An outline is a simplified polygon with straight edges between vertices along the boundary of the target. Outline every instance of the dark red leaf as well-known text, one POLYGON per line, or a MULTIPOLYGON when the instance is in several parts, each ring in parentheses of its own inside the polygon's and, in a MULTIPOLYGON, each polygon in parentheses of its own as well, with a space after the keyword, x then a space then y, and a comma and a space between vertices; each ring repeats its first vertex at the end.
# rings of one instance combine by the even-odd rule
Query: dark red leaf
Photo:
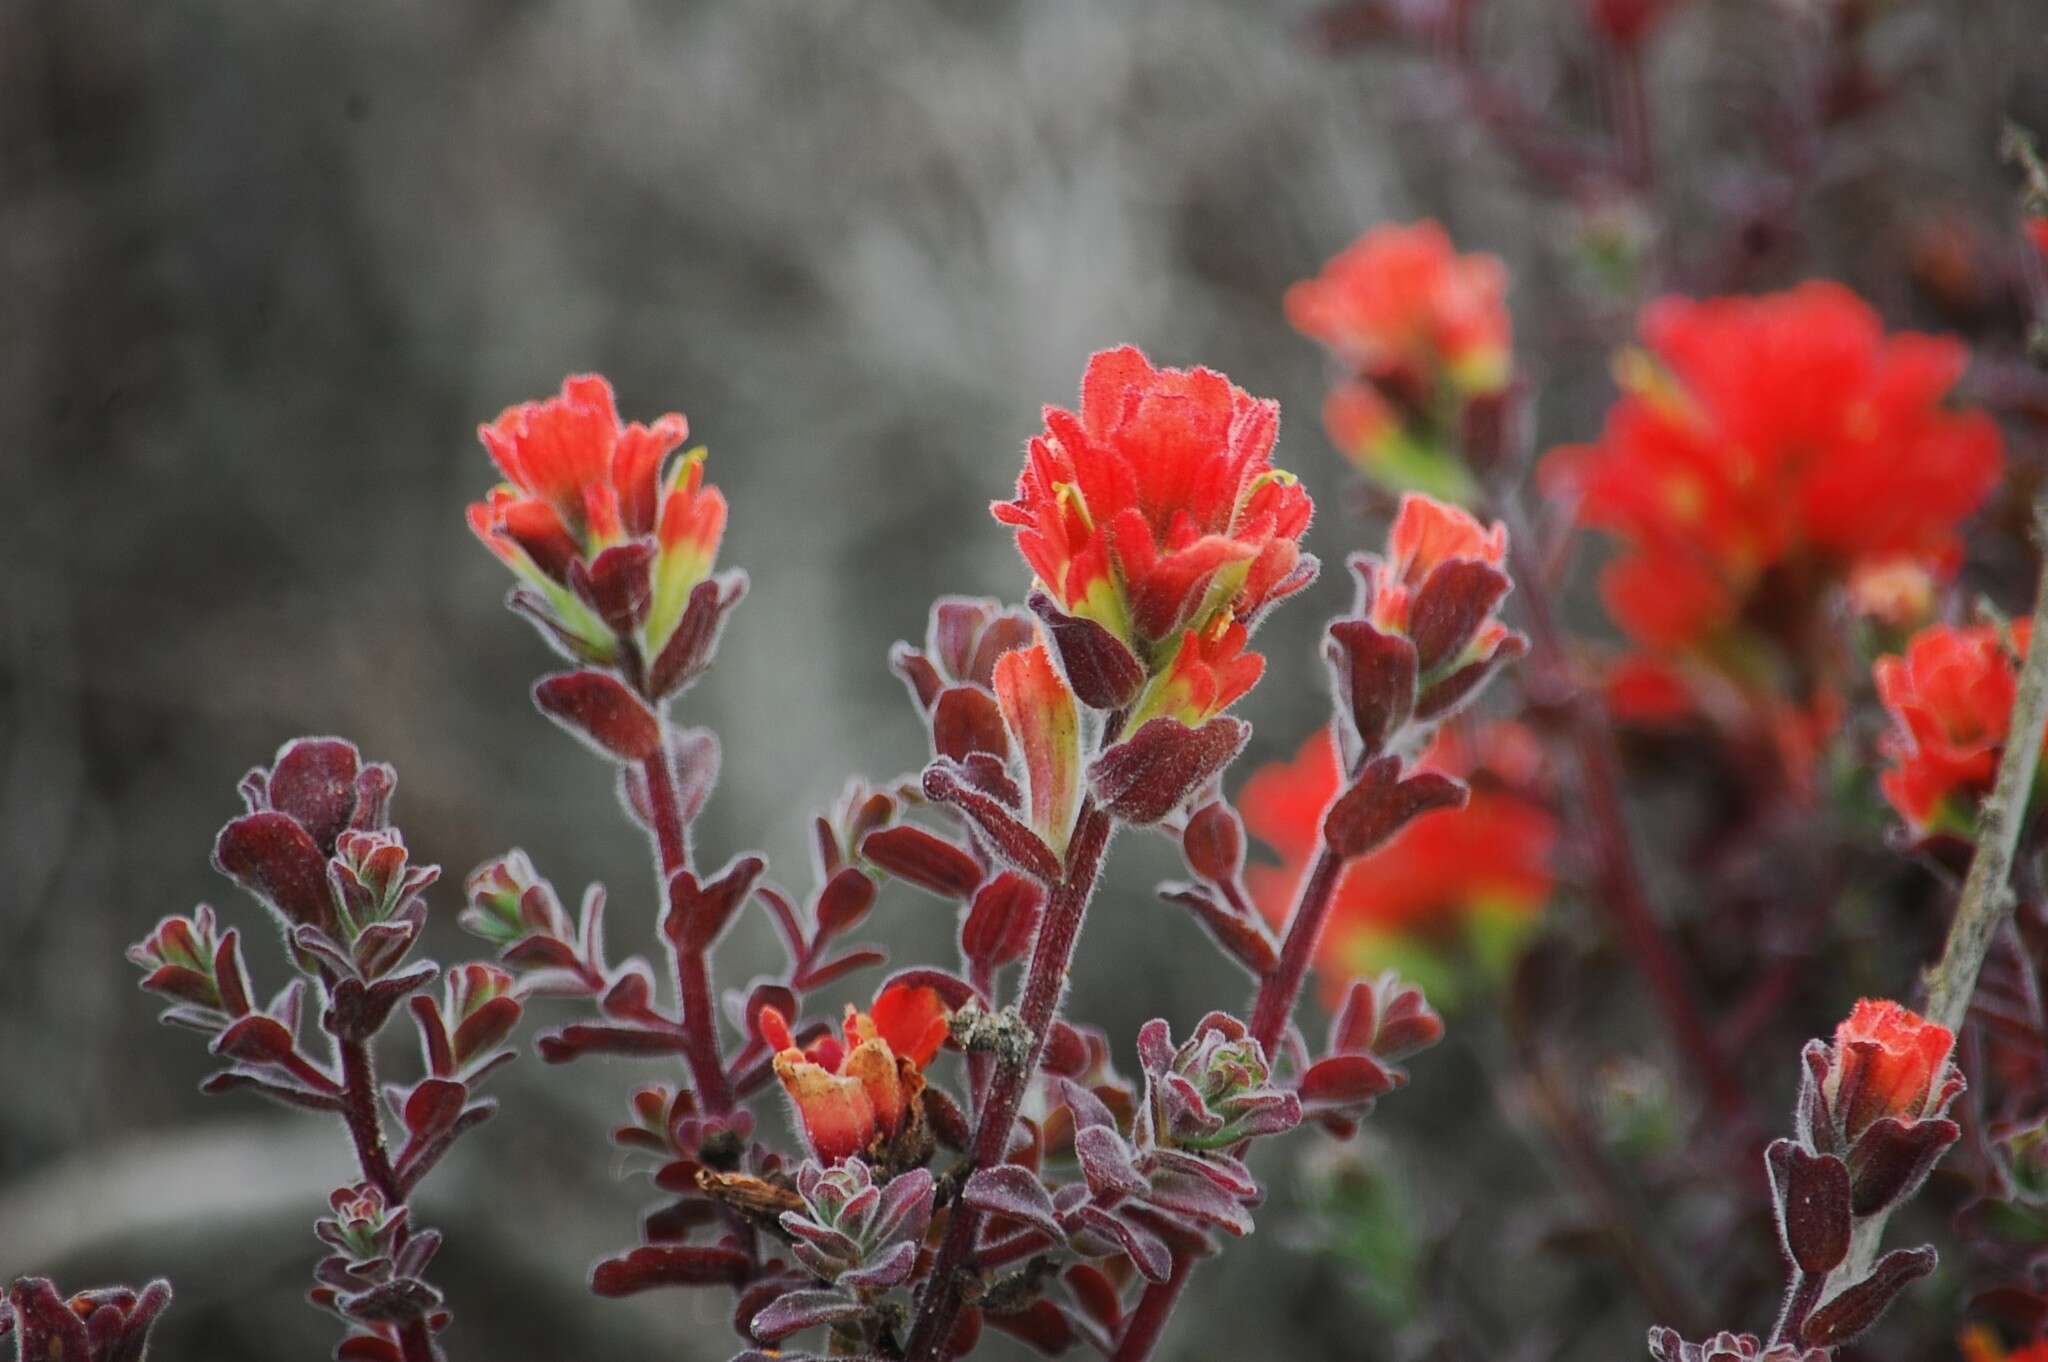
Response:
POLYGON ((1324 820, 1324 837, 1332 850, 1346 859, 1362 856, 1381 846, 1417 816, 1440 809, 1462 807, 1469 793, 1463 784, 1439 773, 1424 771, 1402 778, 1400 758, 1389 755, 1369 761, 1359 776, 1330 809, 1324 820))
POLYGON ((1368 1054, 1348 1053, 1331 1056, 1316 1063, 1303 1073, 1298 1087, 1304 1104, 1351 1106, 1371 1101, 1398 1086, 1397 1079, 1368 1054))
POLYGON ((1106 711, 1122 709, 1133 701, 1146 678, 1145 670, 1129 648, 1099 622, 1062 613, 1046 593, 1034 590, 1027 603, 1044 622, 1075 698, 1090 708, 1106 711))
POLYGON ((1382 632, 1364 619, 1340 619, 1329 626, 1325 655, 1333 676, 1337 709, 1367 755, 1378 755, 1391 737, 1408 721, 1414 709, 1418 668, 1416 645, 1406 638, 1382 632))
POLYGON ((1187 906, 1220 946, 1255 974, 1262 977, 1273 970, 1278 962, 1278 950, 1263 923, 1244 916, 1218 902, 1206 888, 1183 883, 1168 883, 1160 887, 1160 898, 1187 906))
POLYGON ((1509 578, 1499 569, 1475 559, 1454 559, 1441 563, 1428 576, 1410 604, 1408 629, 1421 673, 1427 675, 1462 652, 1486 623, 1510 588, 1509 578))
POLYGON ((567 731, 583 739, 601 753, 621 761, 640 762, 660 750, 661 726, 655 714, 620 681, 604 673, 585 670, 551 675, 536 683, 533 693, 537 706, 567 731))
POLYGON ((816 906, 819 935, 826 937, 839 935, 855 926, 870 910, 877 898, 877 885, 867 873, 855 867, 844 867, 831 877, 820 892, 816 906))
POLYGON ((621 1256, 603 1260, 594 1268, 589 1286, 594 1294, 608 1298, 625 1296, 656 1287, 725 1284, 738 1285, 746 1281, 752 1266, 746 1254, 720 1247, 665 1244, 638 1247, 621 1256))
POLYGON ((1107 750, 1090 765, 1089 778, 1098 802, 1112 815, 1129 824, 1150 824, 1167 817, 1222 770, 1250 738, 1250 726, 1226 715, 1193 730, 1170 716, 1153 719, 1141 726, 1135 734, 1107 750))
POLYGON ((995 968, 1019 959, 1030 946, 1044 901, 1044 893, 1038 884, 1018 872, 1004 871, 979 887, 963 919, 960 944, 967 959, 995 968))
POLYGON ((861 844, 861 855, 889 873, 940 896, 966 900, 982 882, 982 868, 968 853, 915 825, 903 824, 870 833, 861 844))
POLYGON ((662 698, 682 689, 704 673, 714 659, 719 640, 729 612, 745 596, 749 583, 745 572, 735 569, 720 573, 693 588, 679 624, 649 670, 648 687, 651 694, 662 698))
POLYGON ((323 856, 332 854, 340 834, 350 826, 357 809, 360 757, 355 745, 338 738, 299 738, 282 747, 266 779, 268 806, 300 823, 323 856))
POLYGON ((923 774, 923 788, 928 798, 956 807, 980 831, 991 847, 1007 862, 1047 883, 1057 880, 1062 870, 1060 859, 1043 840, 996 799, 973 784, 960 767, 945 759, 932 763, 923 774))
POLYGON ((1000 760, 1007 758, 1009 749, 1008 733, 993 694, 973 686, 952 686, 941 693, 931 716, 933 751, 940 756, 962 761, 973 752, 987 753, 1000 760))
POLYGON ((1801 1340, 1807 1347, 1834 1348, 1852 1341, 1874 1324, 1893 1300, 1908 1284, 1933 1272, 1938 1256, 1930 1245, 1912 1249, 1896 1249, 1879 1260, 1867 1278, 1841 1292, 1812 1313, 1801 1330, 1801 1340))
POLYGON ((1039 1298, 1018 1312, 998 1313, 984 1307, 983 1313, 986 1323, 1025 1342, 1042 1353, 1056 1357, 1071 1348, 1077 1340, 1076 1332, 1071 1322, 1060 1308, 1047 1299, 1039 1298))
POLYGON ((1835 1156, 1812 1154, 1791 1140, 1779 1139, 1767 1149, 1767 1162, 1772 1178, 1776 1216, 1781 1239, 1789 1258, 1803 1272, 1818 1276, 1834 1270, 1847 1256, 1852 1226, 1850 1177, 1847 1166, 1835 1156))
POLYGON ((304 827, 284 812, 267 811, 246 815, 229 822, 218 835, 212 859, 216 868, 264 901, 292 925, 315 927, 330 934, 338 926, 327 871, 327 857, 304 827))

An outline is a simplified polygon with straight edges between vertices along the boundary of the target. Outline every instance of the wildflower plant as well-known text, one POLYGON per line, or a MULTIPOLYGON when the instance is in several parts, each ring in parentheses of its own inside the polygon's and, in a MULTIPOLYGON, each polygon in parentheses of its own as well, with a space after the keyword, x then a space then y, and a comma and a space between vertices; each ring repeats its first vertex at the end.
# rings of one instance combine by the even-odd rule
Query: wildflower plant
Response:
MULTIPOLYGON (((719 562, 729 507, 680 413, 629 422, 598 375, 506 410, 477 432, 500 481, 467 510, 471 532, 513 575, 508 601, 560 660, 530 686, 535 709, 606 765, 652 865, 653 941, 614 943, 602 884, 570 903, 522 849, 470 872, 456 917, 483 955, 445 968, 417 955, 440 885, 391 819, 396 773, 340 738, 296 738, 244 778, 212 863, 268 916, 287 983, 260 990, 244 948, 247 922, 206 906, 163 920, 128 952, 169 1023, 200 1033, 218 1064, 204 1091, 253 1094, 337 1120, 357 1165, 317 1219, 310 1302, 338 1319, 343 1362, 434 1362, 464 1353, 436 1266, 464 1249, 421 1221, 414 1192, 498 1104, 483 1091, 537 1011, 542 1065, 617 1058, 652 1070, 623 1091, 613 1145, 660 1198, 587 1277, 602 1299, 673 1288, 716 1293, 739 1361, 942 1362, 1001 1332, 1042 1353, 1150 1358, 1209 1258, 1275 1222, 1276 1150, 1349 1141, 1452 1024, 1482 1032, 1518 1119, 1539 1130, 1660 1320, 1646 1338, 1654 1362, 1826 1362, 1873 1330, 1939 1262, 1934 1244, 1885 1250, 1888 1222, 1909 1203, 1947 1207, 1980 1303, 2048 1338, 2048 886, 2036 794, 2048 717, 2048 660, 2029 655, 2048 589, 2028 622, 1963 599, 1970 520, 1999 498, 2009 466, 2001 427, 1965 396, 1962 343, 1895 329, 1842 284, 1650 303, 1613 370, 1618 393, 1593 439, 1535 458, 1532 369, 1512 354, 1505 265, 1428 223, 1376 227, 1285 296, 1285 317, 1331 357, 1327 433, 1389 514, 1384 537, 1346 559, 1349 607, 1319 631, 1321 703, 1278 737, 1286 757, 1239 777, 1252 688, 1304 680, 1254 646, 1261 623, 1316 582, 1309 487, 1275 463, 1280 410, 1212 369, 1161 367, 1129 345, 1087 359, 1074 408, 1049 406, 992 518, 1020 559, 1005 597, 938 596, 922 637, 886 653, 923 735, 903 777, 854 777, 809 821, 810 865, 793 869, 699 835, 727 754, 686 712, 747 592, 747 573, 719 562), (1181 862, 1147 931, 1214 944, 1244 989, 1115 1035, 1066 1006, 1117 836, 1159 838, 1181 862), (1852 985, 1932 913, 1872 933, 1834 901, 1885 899, 1908 856, 1960 886, 1915 1010, 1852 985), (1768 1330, 1723 1329, 1772 1287, 1747 1270, 1680 1264, 1634 1212, 1634 1179, 1655 1179, 1728 1246, 1757 1247, 1766 1218, 1786 1275, 1768 1330), (1633 970, 1689 1090, 1637 1056, 1591 1073, 1559 1038, 1612 1024, 1581 999, 1618 958, 1633 970), (1742 810, 1692 841, 1634 793, 1648 754, 1724 772, 1742 810), (1767 1139, 1763 1038, 1818 1014, 1842 1020, 1799 1052, 1791 1134, 1767 1139), (1596 597, 1619 647, 1571 634, 1558 590, 1586 541, 1606 546, 1596 597), (936 900, 952 913, 893 966, 874 924, 936 900), (781 958, 769 973, 738 981, 723 946, 735 930, 774 937, 781 958), (1842 845, 1881 817, 1890 836, 1882 877, 1842 845), (1788 926, 1783 886, 1756 887, 1785 864, 1819 906, 1788 926), (410 1024, 420 1056, 399 1078, 381 1038, 410 1024), (1811 770, 1827 752, 1859 771, 1830 789, 1811 770), (1791 851, 1757 829, 1797 810, 1791 851)), ((24 1359, 140 1360, 170 1286, 62 1293, 38 1276, 9 1290, 0 1325, 24 1359)), ((1623 78, 1678 4, 1599 2, 1581 16, 1623 78)), ((1354 1237, 1419 1281, 1428 1228, 1354 1237)), ((1645 187, 1640 128, 1604 172, 1645 187)), ((2004 1357, 1998 1334, 1969 1333, 1971 1362, 2004 1357)))

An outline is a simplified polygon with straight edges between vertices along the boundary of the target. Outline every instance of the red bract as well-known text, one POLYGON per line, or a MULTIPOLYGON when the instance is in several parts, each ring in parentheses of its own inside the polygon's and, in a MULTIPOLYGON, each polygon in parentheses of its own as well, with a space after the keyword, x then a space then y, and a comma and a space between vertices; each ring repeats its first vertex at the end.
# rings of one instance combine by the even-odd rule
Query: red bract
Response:
MULTIPOLYGON (((2017 665, 1998 629, 1991 626, 1958 627, 1941 625, 1922 630, 1911 639, 1904 654, 1880 657, 1873 668, 1877 691, 1896 724, 1880 745, 1893 764, 1879 779, 1887 800, 1917 834, 1946 833, 1968 836, 1973 828, 1977 801, 1991 788, 2017 690, 2017 665)), ((2024 651, 2030 635, 2027 621, 2012 625, 2012 642, 2024 651)))
POLYGON ((1603 575, 1603 597, 1622 628, 1639 644, 1654 649, 1705 649, 1739 626, 1755 606, 1783 616, 1787 590, 1839 582, 1859 563, 1906 558, 1947 565, 1958 551, 1958 524, 1981 505, 2001 476, 2001 438, 1988 417, 1944 405, 1967 361, 1966 349, 1953 340, 1910 333, 1886 334, 1876 312, 1839 284, 1816 282, 1766 297, 1660 301, 1644 314, 1644 351, 1625 355, 1619 371, 1625 394, 1611 410, 1599 444, 1557 451, 1544 469, 1553 490, 1578 496, 1580 522, 1614 532, 1626 549, 1603 575))
POLYGON ((1224 612, 1251 624, 1264 607, 1308 584, 1315 564, 1299 548, 1313 509, 1305 490, 1269 462, 1278 427, 1277 403, 1253 398, 1214 370, 1157 369, 1133 346, 1095 354, 1083 378, 1079 413, 1047 407, 1045 432, 1031 441, 1016 500, 992 507, 998 521, 1016 528, 1018 549, 1063 611, 1101 624, 1153 668, 1169 661, 1186 631, 1202 632, 1224 612))
POLYGON ((643 658, 655 659, 680 625, 694 589, 710 577, 726 521, 727 506, 718 489, 702 485, 702 449, 670 461, 689 433, 684 416, 668 412, 649 425, 620 422, 609 382, 597 375, 567 378, 558 396, 509 408, 478 433, 506 481, 468 511, 476 535, 542 596, 576 656, 608 658, 612 634, 637 632, 643 658))
POLYGON ((1961 1085, 1951 1081, 1953 1034, 1946 1028, 1928 1021, 1893 1001, 1862 999, 1835 1031, 1830 1072, 1822 1091, 1842 1124, 1845 1143, 1851 1144, 1876 1121, 1889 1117, 1909 1126, 1922 1118, 1939 1116, 1961 1085))
MULTIPOLYGON (((1421 767, 1462 776, 1483 767, 1501 780, 1475 786, 1465 807, 1422 814, 1384 847, 1345 866, 1316 956, 1326 997, 1336 997, 1352 977, 1384 966, 1391 949, 1402 943, 1454 941, 1483 916, 1525 921, 1540 911, 1552 889, 1551 855, 1557 839, 1557 821, 1540 805, 1511 789, 1529 780, 1536 757, 1533 737, 1517 726, 1502 724, 1478 732, 1469 743, 1446 730, 1422 761, 1421 767)), ((1265 766, 1248 781, 1238 801, 1247 828, 1280 855, 1280 865, 1251 865, 1246 883, 1260 909, 1275 922, 1284 920, 1320 842, 1323 816, 1339 791, 1340 775, 1336 745, 1328 730, 1317 731, 1291 761, 1265 766)))
POLYGON ((762 1036, 776 1051, 774 1070, 794 1104, 815 1154, 829 1164, 856 1154, 874 1154, 905 1131, 923 1087, 922 1073, 947 1037, 949 1013, 934 988, 896 985, 884 989, 868 1013, 846 1006, 843 1040, 828 1034, 799 1049, 785 1017, 776 1008, 763 1008, 759 1018, 762 1036))
POLYGON ((1457 442, 1460 410, 1472 399, 1497 397, 1510 385, 1511 360, 1506 271, 1498 258, 1484 254, 1459 255, 1438 223, 1425 221, 1410 225, 1388 224, 1369 231, 1326 264, 1319 277, 1294 284, 1285 295, 1286 314, 1296 329, 1327 347, 1346 371, 1323 404, 1325 430, 1333 444, 1360 468, 1388 485, 1462 497, 1470 485, 1448 448, 1457 442))
POLYGON ((1411 224, 1387 224, 1370 230, 1327 263, 1318 277, 1291 285, 1284 304, 1288 320, 1297 330, 1325 345, 1350 367, 1373 374, 1400 372, 1434 381, 1439 375, 1466 393, 1497 392, 1508 383, 1511 327, 1505 300, 1507 277, 1502 261, 1489 254, 1459 254, 1440 224, 1427 220, 1411 224))

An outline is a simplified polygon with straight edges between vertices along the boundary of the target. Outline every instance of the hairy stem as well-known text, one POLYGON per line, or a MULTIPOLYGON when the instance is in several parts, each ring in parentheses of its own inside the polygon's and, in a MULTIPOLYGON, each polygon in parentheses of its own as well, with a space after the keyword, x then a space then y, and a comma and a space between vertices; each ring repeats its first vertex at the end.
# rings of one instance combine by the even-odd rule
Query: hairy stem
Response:
MULTIPOLYGON (((1086 909, 1092 896, 1111 829, 1111 817, 1084 798, 1066 856, 1063 874, 1049 895, 1022 985, 1018 1010, 1030 1037, 1025 1054, 1000 1061, 979 1116, 968 1158, 973 1168, 995 1167, 1003 1160, 1020 1106, 1040 1063, 1048 1032, 1062 994, 1086 909)), ((960 1305, 963 1272, 971 1255, 981 1216, 957 1200, 904 1353, 907 1362, 933 1362, 950 1334, 960 1305)))
MULTIPOLYGON (((1978 812, 1976 845, 1941 957, 1925 974, 1925 1017, 1960 1035, 1982 964, 1999 929, 2014 907, 2010 879, 2048 727, 2048 647, 2029 648, 2023 664, 1994 786, 1978 812)), ((1875 1261, 1889 1212, 1884 1211, 1858 1221, 1847 1258, 1832 1279, 1839 1287, 1862 1279, 1875 1261)), ((2043 556, 2032 616, 2032 640, 2048 636, 2048 497, 2034 506, 2034 539, 2043 556)))
MULTIPOLYGON (((734 1105, 732 1086, 722 1058, 708 963, 703 950, 674 950, 680 1021, 684 1034, 684 1053, 702 1109, 713 1115, 728 1113, 734 1105)), ((662 743, 641 765, 648 789, 650 824, 659 862, 661 902, 668 906, 668 883, 677 872, 689 867, 689 846, 672 768, 665 722, 662 743)))
POLYGON ((1331 906, 1344 859, 1325 843, 1304 883, 1290 917, 1278 965, 1262 980, 1253 1008, 1250 1032, 1269 1056, 1273 1053, 1292 1015, 1331 906))
POLYGON ((377 1082, 366 1040, 345 1037, 338 1042, 344 1080, 341 1111, 354 1147, 363 1178, 382 1195, 388 1209, 405 1203, 405 1192, 390 1160, 377 1107, 377 1082))

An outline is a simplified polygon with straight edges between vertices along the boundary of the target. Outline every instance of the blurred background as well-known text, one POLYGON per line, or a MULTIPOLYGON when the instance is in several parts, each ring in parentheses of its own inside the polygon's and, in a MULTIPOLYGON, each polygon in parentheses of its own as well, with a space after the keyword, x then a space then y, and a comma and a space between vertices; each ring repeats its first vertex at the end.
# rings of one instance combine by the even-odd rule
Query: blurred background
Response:
MULTIPOLYGON (((188 1036, 159 1028, 120 952, 162 916, 210 900, 251 936, 259 987, 284 981, 257 908, 209 871, 206 855, 243 772, 297 733, 341 733, 400 770, 397 816, 417 857, 445 866, 428 952, 445 961, 476 953, 452 923, 463 872, 517 845, 570 897, 598 878, 612 887, 615 947, 653 941, 648 853, 613 801, 610 773, 530 709, 527 686, 553 660, 501 603, 507 579, 461 521, 493 476, 473 428, 577 370, 609 374, 628 418, 683 409, 734 509, 722 559, 753 574, 717 668, 680 710, 724 737, 725 777, 699 831, 709 859, 760 847, 783 882, 807 888, 806 823, 853 772, 886 779, 920 762, 922 729, 884 660, 892 640, 919 637, 935 592, 1021 595, 1024 571, 984 507, 1009 491, 1042 403, 1070 403, 1089 352, 1131 340, 1165 364, 1209 363, 1287 413, 1276 462, 1303 475, 1323 509, 1310 544, 1329 563, 1380 535, 1318 427, 1323 361, 1281 319, 1280 293, 1372 223, 1428 215, 1511 264, 1519 357, 1539 379, 1544 442, 1592 435, 1608 392, 1607 357, 1651 279, 1700 292, 1839 276, 1901 323, 2009 327, 1996 289, 1958 301, 1924 278, 1930 244, 2010 212, 1995 142, 2003 116, 2048 122, 2048 43, 2039 0, 1898 1, 1867 16, 1869 61, 1896 89, 1820 162, 1784 167, 1785 91, 1807 78, 1835 4, 1676 3, 1651 53, 1657 180, 1611 196, 1544 194, 1467 119, 1442 55, 1375 42, 1382 16, 1306 4, 750 0, 741 4, 365 3, 342 5, 14 0, 0 15, 0 918, 0 1280, 34 1269, 72 1286, 169 1274, 180 1295, 157 1337, 170 1362, 325 1356, 335 1325, 303 1304, 313 1210, 350 1165, 330 1122, 196 1090, 206 1059, 188 1036)), ((1651 1313, 1624 1264, 1583 1256, 1555 1217, 1498 1214, 1571 1189, 1486 1041, 1501 1021, 1474 1015, 1372 1122, 1364 1152, 1266 1159, 1275 1194, 1256 1241, 1206 1270, 1164 1349, 1171 1358, 1636 1356, 1651 1313), (1367 1159, 1396 1210, 1333 1248, 1320 1160, 1367 1159)), ((546 1072, 528 1055, 494 1082, 504 1109, 424 1189, 420 1217, 444 1229, 455 1356, 519 1361, 583 1356, 719 1358, 732 1351, 722 1294, 675 1292, 601 1303, 582 1289, 590 1262, 631 1242, 653 1189, 620 1172, 605 1137, 652 1068, 598 1061, 546 1072)), ((1074 979, 1075 1007, 1121 1038, 1155 1014, 1182 1028, 1244 987, 1151 885, 1178 869, 1170 846, 1122 840, 1074 979)), ((1578 3, 1516 0, 1479 13, 1475 52, 1518 98, 1596 139, 1611 121, 1578 3)), ((1315 632, 1350 591, 1336 572, 1270 624, 1251 762, 1290 752, 1323 715, 1315 632)), ((1653 1026, 1623 1020, 1598 1061, 1633 1083, 1668 1067, 1653 1026)), ((942 939, 948 908, 899 888, 877 920, 898 945, 942 939)), ((728 947, 728 980, 768 967, 770 936, 757 919, 728 947)))

